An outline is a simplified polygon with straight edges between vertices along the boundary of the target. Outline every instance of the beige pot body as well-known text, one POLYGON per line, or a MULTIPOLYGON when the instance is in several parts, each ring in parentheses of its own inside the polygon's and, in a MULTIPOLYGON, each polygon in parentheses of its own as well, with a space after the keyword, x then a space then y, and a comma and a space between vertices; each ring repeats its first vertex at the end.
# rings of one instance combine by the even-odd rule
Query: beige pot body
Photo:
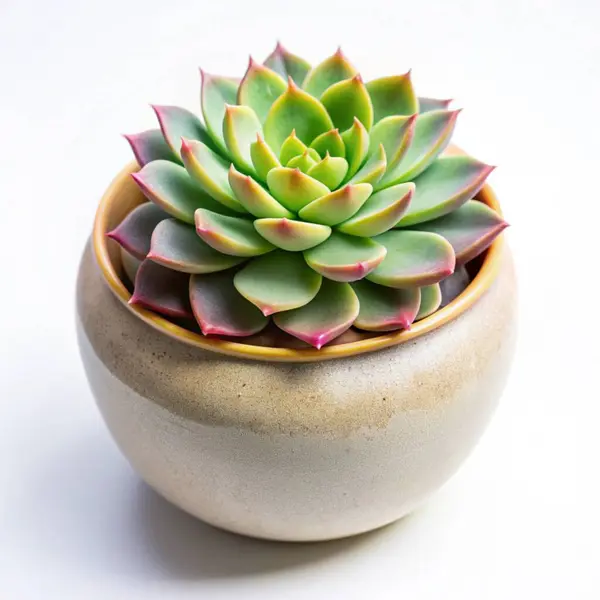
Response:
POLYGON ((250 536, 289 541, 325 540, 357 534, 391 523, 411 511, 454 473, 478 441, 501 395, 512 357, 516 330, 514 272, 506 253, 497 279, 483 297, 457 319, 431 333, 392 348, 358 356, 313 363, 272 363, 232 358, 190 346, 159 333, 130 312, 109 290, 89 246, 82 259, 78 283, 78 325, 81 354, 97 404, 118 446, 142 478, 159 493, 184 510, 216 526, 250 536))

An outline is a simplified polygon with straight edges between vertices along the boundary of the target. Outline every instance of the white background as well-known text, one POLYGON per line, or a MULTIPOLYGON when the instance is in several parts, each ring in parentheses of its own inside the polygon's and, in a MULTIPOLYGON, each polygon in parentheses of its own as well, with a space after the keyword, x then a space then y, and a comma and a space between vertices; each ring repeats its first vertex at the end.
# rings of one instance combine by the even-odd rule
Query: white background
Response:
POLYGON ((0 597, 4 600, 88 600, 221 598, 329 598, 484 599, 600 599, 600 394, 598 390, 599 218, 600 4, 594 0, 400 0, 202 1, 105 0, 101 2, 0 0, 0 597), (152 126, 151 102, 198 107, 198 65, 211 72, 242 75, 249 53, 262 60, 279 39, 314 62, 342 47, 367 78, 412 69, 419 94, 456 98, 455 106, 463 106, 455 140, 482 160, 500 166, 490 179, 512 225, 507 236, 517 258, 520 280, 520 340, 512 375, 494 422, 461 472, 422 509, 398 524, 361 538, 321 545, 290 546, 261 543, 216 531, 169 506, 138 481, 111 441, 96 410, 79 361, 74 333, 74 282, 80 252, 89 233, 97 201, 113 175, 130 159, 129 149, 119 134, 152 126))

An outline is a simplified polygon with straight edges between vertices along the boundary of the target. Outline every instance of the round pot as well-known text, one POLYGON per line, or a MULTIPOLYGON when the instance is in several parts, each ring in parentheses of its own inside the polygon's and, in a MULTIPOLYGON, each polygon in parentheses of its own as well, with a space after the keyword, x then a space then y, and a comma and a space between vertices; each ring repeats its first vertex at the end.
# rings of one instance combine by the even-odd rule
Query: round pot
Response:
MULTIPOLYGON (((117 177, 101 201, 92 238, 82 257, 77 286, 77 319, 81 355, 97 404, 116 443, 141 477, 160 494, 184 510, 216 526, 249 536, 288 541, 328 540, 372 530, 403 517, 454 474, 481 436, 501 394, 512 358, 516 329, 514 272, 506 249, 498 239, 486 253, 476 276, 467 289, 449 305, 405 331, 367 337, 317 350, 265 347, 207 338, 126 303, 131 294, 122 282, 123 268, 118 247, 104 235, 144 198, 128 176, 135 167, 130 165, 117 177)), ((498 209, 493 193, 486 185, 478 198, 498 209)))

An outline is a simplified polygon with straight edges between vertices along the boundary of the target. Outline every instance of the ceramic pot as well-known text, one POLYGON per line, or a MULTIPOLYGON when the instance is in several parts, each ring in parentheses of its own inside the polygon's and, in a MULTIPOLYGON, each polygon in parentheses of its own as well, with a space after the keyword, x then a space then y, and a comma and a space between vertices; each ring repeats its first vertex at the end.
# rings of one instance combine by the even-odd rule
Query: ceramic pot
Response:
MULTIPOLYGON (((516 328, 514 275, 509 255, 498 239, 486 253, 476 277, 458 298, 408 331, 375 336, 318 350, 263 347, 206 338, 129 304, 118 247, 104 236, 143 198, 128 176, 131 165, 116 178, 99 206, 92 240, 84 252, 78 277, 77 304, 79 341, 84 366, 100 411, 114 439, 135 470, 156 491, 182 509, 218 527, 250 536, 287 541, 327 540, 365 532, 397 520, 415 508, 451 476, 473 448, 487 424, 502 391, 512 357, 516 328)), ((493 192, 486 186, 478 197, 498 209, 493 192)))

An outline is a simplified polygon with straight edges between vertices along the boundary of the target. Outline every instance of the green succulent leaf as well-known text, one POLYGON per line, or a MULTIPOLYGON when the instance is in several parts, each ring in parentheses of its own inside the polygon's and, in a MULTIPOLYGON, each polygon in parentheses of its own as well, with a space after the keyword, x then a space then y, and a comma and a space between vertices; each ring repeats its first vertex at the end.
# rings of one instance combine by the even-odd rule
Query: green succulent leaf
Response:
POLYGON ((155 160, 167 160, 172 162, 179 163, 178 153, 174 153, 166 142, 160 129, 151 129, 135 134, 129 134, 123 135, 129 144, 140 167, 144 166, 148 163, 155 160))
POLYGON ((415 321, 421 320, 437 311, 441 304, 442 300, 442 294, 440 284, 432 284, 432 285, 421 287, 420 292, 421 296, 419 310, 415 318, 415 321))
POLYGON ((225 255, 217 251, 203 241, 197 234, 194 226, 183 223, 174 219, 166 219, 159 223, 152 234, 151 245, 148 258, 168 268, 187 273, 194 273, 199 274, 216 272, 227 269, 243 262, 244 258, 225 255))
POLYGON ((344 282, 352 282, 363 278, 380 264, 385 258, 387 251, 384 246, 368 238, 361 238, 333 232, 327 240, 318 246, 304 252, 304 256, 308 265, 314 270, 328 279, 344 282))
POLYGON ((230 185, 237 199, 247 211, 256 217, 262 218, 271 217, 286 217, 290 218, 295 215, 286 209, 258 183, 251 177, 243 174, 236 170, 233 164, 230 167, 228 178, 230 185))
POLYGON ((294 220, 290 220, 286 218, 264 218, 255 220, 254 226, 260 235, 274 245, 284 250, 293 252, 298 251, 303 251, 313 247, 325 241, 331 234, 331 228, 327 226, 318 224, 294 220))
POLYGON ((300 57, 289 52, 278 42, 275 50, 270 54, 264 62, 265 65, 280 75, 285 79, 291 77, 297 85, 301 85, 310 69, 310 64, 305 60, 300 57))
POLYGON ((203 208, 224 214, 233 214, 230 210, 207 194, 200 186, 193 181, 183 167, 166 160, 156 160, 147 164, 138 173, 133 173, 132 177, 146 197, 159 206, 170 215, 182 221, 189 223, 194 223, 194 213, 197 208, 203 208))
POLYGON ((346 153, 345 157, 349 166, 346 179, 350 179, 360 168, 364 162, 368 153, 370 141, 369 134, 364 126, 359 120, 355 118, 352 127, 341 134, 346 149, 346 153))
POLYGON ((327 110, 335 126, 340 129, 345 130, 351 127, 355 118, 359 119, 366 129, 370 130, 373 124, 373 108, 369 94, 361 76, 358 74, 350 79, 343 80, 328 87, 321 97, 321 101, 327 110))
POLYGON ((310 144, 318 136, 334 127, 329 115, 324 107, 318 100, 296 86, 292 79, 289 79, 287 89, 273 104, 268 114, 264 124, 265 140, 275 152, 279 153, 283 143, 294 129, 299 138, 306 144, 310 144))
POLYGON ((415 187, 414 183, 403 183, 375 193, 366 202, 354 216, 337 227, 341 232, 360 237, 372 237, 382 234, 396 225, 408 208, 414 193, 415 187))
POLYGON ((326 154, 324 158, 308 170, 307 174, 325 185, 330 189, 336 189, 343 181, 348 170, 348 164, 346 160, 340 157, 334 157, 326 154))
POLYGON ((318 223, 331 226, 339 224, 348 219, 356 213, 366 201, 372 193, 372 185, 365 183, 359 184, 348 184, 341 188, 318 198, 312 201, 299 211, 300 218, 314 223, 318 223))
POLYGON ((274 321, 279 328, 293 336, 306 342, 318 349, 349 329, 359 312, 359 305, 358 298, 349 284, 335 282, 324 279, 317 295, 311 302, 297 309, 281 312, 274 315, 274 321))
POLYGON ((272 169, 281 166, 279 160, 275 154, 265 142, 261 135, 257 135, 257 140, 251 144, 250 153, 255 172, 261 181, 266 181, 267 174, 272 169))
POLYGON ((235 163, 242 169, 250 173, 255 173, 251 155, 251 146, 257 138, 257 135, 262 134, 262 127, 255 112, 249 106, 237 106, 227 105, 223 125, 223 135, 230 155, 235 163))
POLYGON ((394 115, 411 115, 418 112, 419 108, 419 104, 413 88, 410 71, 402 75, 384 77, 368 82, 366 86, 371 98, 374 112, 374 122, 377 123, 383 118, 394 115))
POLYGON ((382 143, 380 144, 378 149, 369 159, 357 173, 352 177, 348 183, 352 184, 357 183, 368 183, 374 185, 379 181, 386 172, 387 164, 386 152, 382 143))
POLYGON ((429 112, 435 110, 447 110, 452 100, 448 99, 439 99, 423 97, 418 97, 419 105, 419 112, 422 113, 429 112))
POLYGON ((234 284, 238 292, 260 309, 265 316, 303 306, 312 300, 318 293, 322 279, 320 275, 309 268, 304 261, 302 254, 278 250, 253 260, 239 271, 234 278, 234 284))
POLYGON ((308 72, 303 82, 302 86, 305 91, 316 98, 318 98, 332 85, 343 80, 348 79, 357 74, 356 70, 343 54, 340 47, 336 53, 326 59, 308 72))
POLYGON ((360 311, 354 323, 355 327, 366 331, 383 332, 401 329, 409 329, 416 317, 420 304, 421 294, 419 288, 405 289, 399 289, 382 286, 363 279, 352 284, 354 290, 358 297, 360 304, 360 311))
POLYGON ((269 189, 275 198, 283 205, 291 211, 296 212, 312 201, 331 192, 324 184, 308 175, 303 173, 298 169, 293 169, 285 167, 280 167, 271 170, 267 176, 267 182, 269 189))
POLYGON ((414 180, 416 191, 409 209, 397 226, 403 227, 429 221, 453 211, 470 199, 483 187, 486 179, 494 168, 468 156, 450 156, 440 158, 433 162, 431 166, 414 180))
POLYGON ((274 247, 257 233, 253 226, 252 221, 243 218, 220 215, 204 209, 198 209, 195 214, 196 232, 207 244, 219 252, 236 257, 247 257, 258 256, 270 252, 274 247))
POLYGON ((248 336, 259 332, 266 327, 269 321, 257 308, 238 293, 233 284, 233 274, 230 270, 206 275, 194 275, 190 278, 189 291, 191 306, 194 315, 204 335, 213 335, 239 337, 248 336))
POLYGON ((319 155, 323 157, 329 154, 333 157, 339 157, 344 158, 346 154, 346 150, 344 142, 340 134, 338 129, 333 129, 320 135, 313 140, 310 147, 317 151, 319 155))
POLYGON ((260 65, 250 58, 248 68, 240 84, 237 95, 237 103, 252 108, 260 122, 264 122, 271 107, 274 102, 286 89, 286 81, 277 73, 266 66, 260 65))
POLYGON ((483 203, 475 200, 470 200, 456 210, 446 215, 418 226, 419 230, 430 232, 443 236, 453 246, 457 264, 461 265, 471 260, 485 250, 508 225, 496 212, 483 203))
POLYGON ((279 160, 282 165, 287 166, 288 162, 294 158, 303 154, 308 147, 297 137, 295 129, 293 129, 288 137, 284 141, 281 147, 279 155, 279 160))
POLYGON ((208 74, 201 69, 202 86, 201 84, 201 99, 202 111, 207 130, 214 143, 221 152, 227 155, 227 150, 222 131, 223 119, 225 115, 225 109, 226 105, 236 105, 238 86, 238 82, 230 78, 208 74))
POLYGON ((399 230, 392 230, 375 237, 374 241, 384 246, 388 250, 384 261, 366 278, 378 284, 395 288, 403 288, 420 287, 437 283, 452 273, 455 266, 455 259, 452 247, 442 236, 427 232, 399 230))
POLYGON ((310 153, 312 149, 307 148, 304 153, 291 159, 287 164, 287 167, 292 169, 299 168, 303 173, 307 173, 311 168, 317 164, 317 162, 310 153))
POLYGON ((211 150, 201 142, 183 139, 182 144, 181 154, 185 168, 193 180, 208 194, 224 206, 238 213, 246 213, 246 210, 235 197, 228 181, 228 171, 230 163, 211 150))
POLYGON ((410 147, 413 138, 417 116, 413 115, 411 116, 394 116, 386 117, 377 123, 372 130, 370 137, 370 141, 369 154, 373 155, 381 144, 384 147, 388 161, 387 168, 387 172, 392 172, 397 166, 410 147))
POLYGON ((411 181, 428 168, 431 164, 447 146, 451 138, 459 111, 449 111, 437 110, 418 115, 415 124, 412 140, 408 148, 395 168, 387 172, 380 184, 387 186, 406 181, 411 181))
POLYGON ((143 260, 150 250, 150 242, 152 234, 155 228, 160 222, 170 216, 158 206, 151 202, 146 202, 134 208, 116 228, 107 233, 107 237, 113 239, 128 252, 138 259, 143 260))

